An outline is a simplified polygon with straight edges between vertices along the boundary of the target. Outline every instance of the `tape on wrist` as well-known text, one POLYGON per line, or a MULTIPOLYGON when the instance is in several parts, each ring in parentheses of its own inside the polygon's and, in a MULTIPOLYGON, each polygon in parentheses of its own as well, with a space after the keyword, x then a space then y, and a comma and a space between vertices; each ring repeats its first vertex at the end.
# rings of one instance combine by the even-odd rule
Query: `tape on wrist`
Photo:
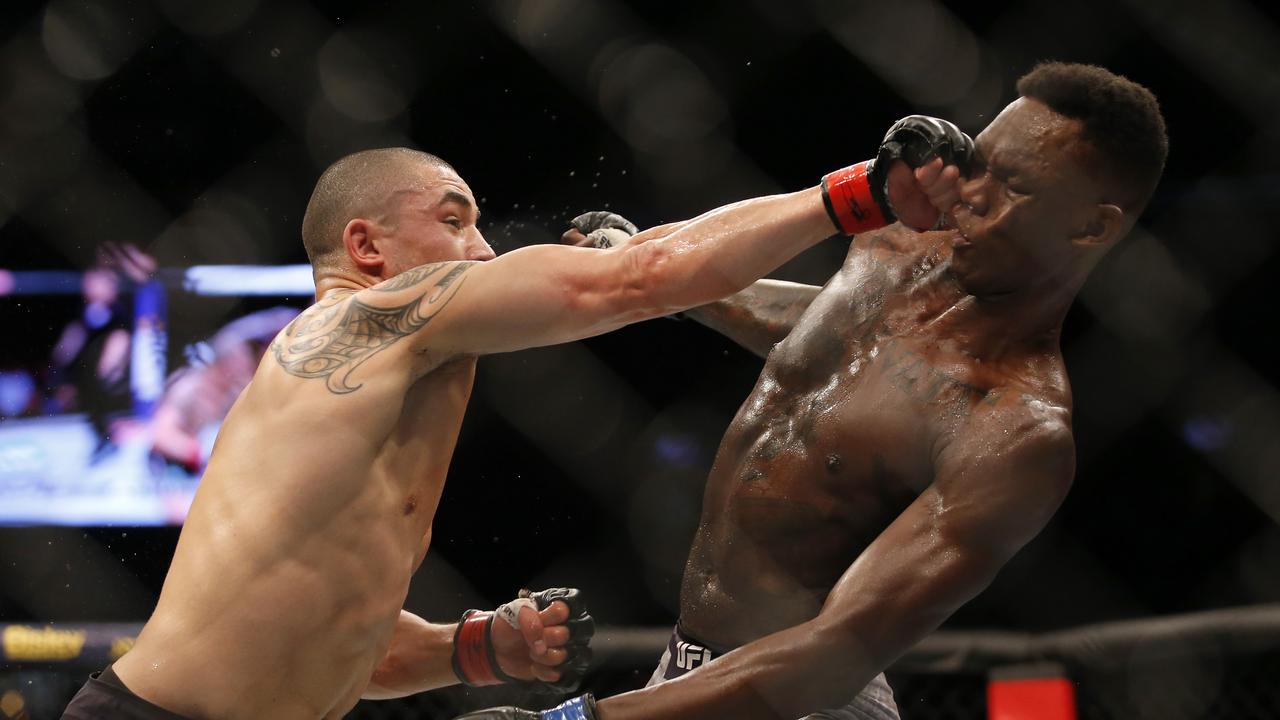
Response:
POLYGON ((835 227, 847 235, 853 235, 886 226, 890 222, 872 194, 870 173, 873 166, 872 161, 866 161, 832 172, 822 178, 822 193, 825 207, 835 227))
POLYGON ((470 610, 465 613, 455 630, 452 663, 455 674, 463 683, 472 686, 484 686, 501 684, 505 681, 499 674, 489 635, 494 613, 470 610))

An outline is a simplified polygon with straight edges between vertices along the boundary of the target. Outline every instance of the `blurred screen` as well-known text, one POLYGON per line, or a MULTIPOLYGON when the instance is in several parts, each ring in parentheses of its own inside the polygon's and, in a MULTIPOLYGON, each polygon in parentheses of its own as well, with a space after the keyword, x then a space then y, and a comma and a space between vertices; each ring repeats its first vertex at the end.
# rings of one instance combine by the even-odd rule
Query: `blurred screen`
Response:
POLYGON ((308 300, 310 273, 296 268, 247 268, 245 272, 218 272, 216 267, 158 271, 140 253, 141 269, 114 259, 81 272, 7 272, 3 302, 13 314, 41 318, 39 327, 22 328, 22 341, 0 345, 0 525, 175 525, 183 523, 222 421, 275 336, 308 300), (202 294, 218 294, 217 313, 189 311, 202 303, 202 294))

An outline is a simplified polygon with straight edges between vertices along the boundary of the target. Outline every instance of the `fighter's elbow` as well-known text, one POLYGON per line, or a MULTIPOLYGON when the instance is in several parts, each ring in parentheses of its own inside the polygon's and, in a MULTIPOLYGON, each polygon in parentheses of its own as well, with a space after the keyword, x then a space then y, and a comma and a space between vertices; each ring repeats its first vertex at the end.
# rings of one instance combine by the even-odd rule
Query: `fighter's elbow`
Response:
POLYGON ((643 304, 659 304, 668 288, 673 284, 676 266, 671 250, 661 243, 646 243, 629 248, 625 252, 624 261, 625 265, 624 280, 625 289, 643 304))
POLYGON ((936 543, 921 543, 916 546, 918 553, 890 576, 882 577, 881 590, 860 592, 855 597, 844 594, 828 603, 813 621, 816 636, 822 638, 830 653, 864 657, 882 669, 903 651, 935 629, 960 607, 989 586, 1005 560, 1000 554, 971 546, 949 542, 939 533, 936 543))
POLYGON ((605 293, 605 302, 610 313, 627 322, 657 316, 671 312, 672 290, 677 282, 675 270, 670 251, 658 243, 643 243, 620 250, 617 260, 618 264, 605 293))
POLYGON ((921 557, 917 569, 918 576, 916 586, 920 591, 915 603, 930 617, 943 618, 987 588, 1018 547, 1007 539, 992 537, 975 537, 975 530, 981 535, 981 530, 965 520, 953 522, 947 517, 939 517, 928 542, 922 542, 921 557))
POLYGON ((406 674, 406 664, 404 659, 395 652, 388 652, 374 669, 365 690, 362 694, 362 699, 377 700, 401 697, 409 693, 399 689, 404 683, 404 678, 406 674))
POLYGON ((825 708, 845 706, 893 659, 874 638, 865 632, 851 632, 849 627, 830 623, 820 617, 801 626, 791 664, 796 668, 803 668, 803 681, 799 682, 786 671, 782 672, 792 681, 775 684, 762 694, 786 717, 803 717, 825 708))
POLYGON ((399 698, 404 696, 403 694, 382 686, 371 680, 362 693, 360 699, 365 700, 386 700, 399 698))
POLYGON ((667 243, 646 243, 631 248, 628 263, 629 288, 633 291, 636 302, 658 314, 664 315, 682 311, 727 297, 743 289, 755 279, 732 271, 725 263, 718 260, 710 253, 696 252, 667 243))

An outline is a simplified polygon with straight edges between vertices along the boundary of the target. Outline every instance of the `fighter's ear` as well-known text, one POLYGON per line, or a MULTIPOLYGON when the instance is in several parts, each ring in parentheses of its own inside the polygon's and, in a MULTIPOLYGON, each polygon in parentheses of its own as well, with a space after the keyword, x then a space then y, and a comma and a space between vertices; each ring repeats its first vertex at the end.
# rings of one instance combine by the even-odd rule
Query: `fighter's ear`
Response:
POLYGON ((1127 220, 1124 212, 1119 206, 1108 203, 1100 203, 1094 206, 1093 211, 1077 234, 1071 238, 1072 242, 1079 246, 1096 247, 1103 248, 1108 247, 1123 236, 1127 228, 1127 220))
POLYGON ((385 260, 374 238, 375 232, 374 224, 370 221, 362 218, 354 218, 348 222, 343 231, 343 243, 347 254, 357 269, 368 274, 377 275, 385 260))

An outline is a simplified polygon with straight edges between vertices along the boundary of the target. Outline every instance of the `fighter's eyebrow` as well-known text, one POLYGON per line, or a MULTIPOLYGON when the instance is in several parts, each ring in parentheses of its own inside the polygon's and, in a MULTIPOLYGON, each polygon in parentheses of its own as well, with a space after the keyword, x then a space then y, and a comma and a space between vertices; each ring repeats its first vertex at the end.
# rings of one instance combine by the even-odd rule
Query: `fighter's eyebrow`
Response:
POLYGON ((480 211, 474 205, 469 197, 462 193, 452 190, 447 190, 436 206, 438 208, 450 202, 454 202, 474 212, 476 218, 480 218, 480 211))

